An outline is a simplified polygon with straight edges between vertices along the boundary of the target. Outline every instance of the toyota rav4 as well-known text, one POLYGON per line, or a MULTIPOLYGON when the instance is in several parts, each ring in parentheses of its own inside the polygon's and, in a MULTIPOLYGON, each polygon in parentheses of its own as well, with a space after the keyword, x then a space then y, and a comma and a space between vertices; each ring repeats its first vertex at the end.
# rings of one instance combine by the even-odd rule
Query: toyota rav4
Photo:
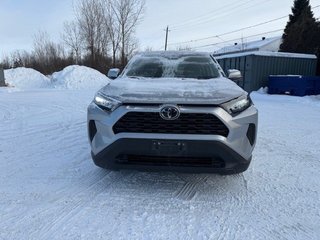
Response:
POLYGON ((193 172, 204 172, 226 174, 233 174, 245 171, 249 166, 256 140, 258 112, 247 93, 231 80, 241 77, 241 72, 234 70, 230 71, 228 79, 217 62, 210 54, 193 52, 149 52, 137 54, 128 64, 120 75, 118 69, 111 69, 108 74, 109 78, 114 79, 97 93, 88 109, 88 132, 92 157, 97 166, 110 169, 134 168, 147 171, 158 170, 193 172))

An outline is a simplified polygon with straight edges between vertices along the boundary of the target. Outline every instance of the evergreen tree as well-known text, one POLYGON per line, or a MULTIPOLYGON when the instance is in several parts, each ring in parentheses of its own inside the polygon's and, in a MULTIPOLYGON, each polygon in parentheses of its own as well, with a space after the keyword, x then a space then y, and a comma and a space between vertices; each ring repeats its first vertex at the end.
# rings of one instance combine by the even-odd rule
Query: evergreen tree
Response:
POLYGON ((284 31, 283 37, 283 42, 280 47, 280 51, 285 52, 303 53, 307 53, 314 54, 320 46, 320 26, 314 17, 310 4, 309 0, 295 0, 294 5, 292 9, 292 13, 289 17, 289 21, 284 31))

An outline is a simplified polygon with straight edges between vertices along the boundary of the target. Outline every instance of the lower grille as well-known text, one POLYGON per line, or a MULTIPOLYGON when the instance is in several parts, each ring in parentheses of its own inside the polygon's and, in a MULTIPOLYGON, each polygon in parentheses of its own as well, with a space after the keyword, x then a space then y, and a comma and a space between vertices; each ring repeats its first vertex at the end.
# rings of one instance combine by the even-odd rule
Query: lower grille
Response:
POLYGON ((210 135, 219 135, 227 137, 229 133, 228 129, 219 118, 211 114, 186 113, 182 113, 178 119, 170 121, 162 119, 158 112, 130 112, 125 115, 113 126, 113 130, 115 134, 126 132, 129 133, 149 133, 172 134, 187 134, 210 135))
POLYGON ((117 158, 118 163, 122 164, 133 165, 161 166, 194 167, 199 167, 220 168, 225 168, 225 163, 222 159, 218 158, 192 157, 179 157, 157 156, 135 155, 119 155, 117 158))

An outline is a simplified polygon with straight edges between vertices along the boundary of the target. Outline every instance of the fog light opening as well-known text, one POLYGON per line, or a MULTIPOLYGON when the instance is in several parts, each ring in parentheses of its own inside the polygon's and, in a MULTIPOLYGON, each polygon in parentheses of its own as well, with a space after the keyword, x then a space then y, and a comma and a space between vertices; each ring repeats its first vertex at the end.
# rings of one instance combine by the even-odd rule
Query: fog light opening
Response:
POLYGON ((252 146, 254 145, 256 138, 255 140, 256 136, 256 128, 255 124, 249 124, 249 127, 247 133, 247 137, 249 141, 252 146))

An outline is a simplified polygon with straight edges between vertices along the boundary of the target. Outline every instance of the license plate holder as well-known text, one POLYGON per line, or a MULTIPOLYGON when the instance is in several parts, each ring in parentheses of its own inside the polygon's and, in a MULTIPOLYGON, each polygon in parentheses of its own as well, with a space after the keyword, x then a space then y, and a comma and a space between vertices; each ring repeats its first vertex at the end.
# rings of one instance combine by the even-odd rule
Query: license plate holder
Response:
POLYGON ((152 143, 152 148, 153 150, 159 152, 157 153, 162 153, 166 155, 170 155, 183 152, 185 151, 187 147, 185 142, 181 141, 172 141, 158 140, 154 140, 152 143))

